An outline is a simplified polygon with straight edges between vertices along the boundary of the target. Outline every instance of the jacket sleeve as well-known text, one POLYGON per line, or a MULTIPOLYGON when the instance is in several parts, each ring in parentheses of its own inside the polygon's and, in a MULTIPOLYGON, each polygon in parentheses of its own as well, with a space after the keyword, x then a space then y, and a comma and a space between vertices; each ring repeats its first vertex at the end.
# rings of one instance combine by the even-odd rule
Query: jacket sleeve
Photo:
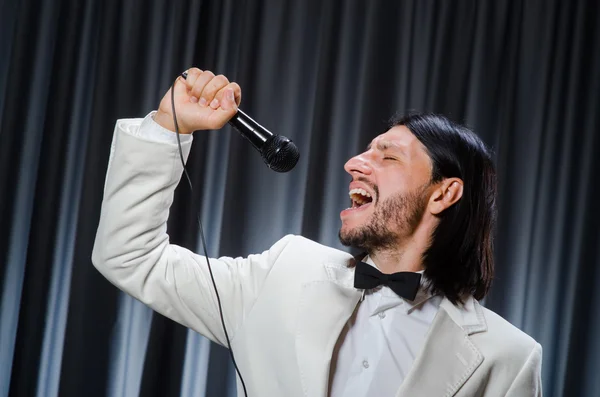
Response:
MULTIPOLYGON (((111 283, 156 311, 192 329, 222 345, 226 344, 216 298, 205 258, 186 249, 170 243, 167 231, 167 221, 174 192, 183 171, 177 145, 155 141, 129 131, 130 127, 117 121, 106 179, 100 219, 92 255, 92 263, 111 283)), ((273 265, 292 237, 286 236, 265 252, 245 258, 232 258, 224 257, 209 260, 218 290, 230 339, 234 338, 244 319, 252 307, 273 265)), ((191 144, 190 140, 182 144, 185 159, 189 154, 191 144)))
POLYGON ((536 343, 528 358, 510 387, 506 395, 508 397, 522 397, 528 396, 542 397, 541 365, 542 363, 542 348, 540 344, 536 343))

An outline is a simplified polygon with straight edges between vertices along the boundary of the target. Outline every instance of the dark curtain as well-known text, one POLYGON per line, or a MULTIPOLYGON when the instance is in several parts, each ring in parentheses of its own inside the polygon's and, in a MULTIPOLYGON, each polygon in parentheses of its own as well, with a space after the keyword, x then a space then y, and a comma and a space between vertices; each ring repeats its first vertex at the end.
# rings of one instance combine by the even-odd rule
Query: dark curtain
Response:
POLYGON ((341 168, 345 161, 385 129, 388 117, 411 110, 438 112, 471 126, 494 151, 499 177, 499 219, 496 237, 497 278, 485 304, 538 340, 544 347, 543 378, 546 396, 600 396, 600 221, 599 217, 600 8, 596 0, 469 1, 429 0, 165 1, 2 0, 0 8, 0 396, 234 396, 234 376, 226 351, 141 305, 112 286, 93 268, 90 258, 99 212, 112 132, 117 118, 142 117, 154 108, 177 74, 192 65, 227 75, 243 87, 243 108, 270 129, 294 139, 303 154, 297 167, 289 174, 274 174, 247 143, 231 130, 197 133, 188 166, 195 186, 193 194, 183 183, 178 190, 169 225, 172 241, 200 251, 195 214, 201 212, 211 255, 243 255, 264 250, 286 233, 296 233, 338 248, 339 211, 347 206, 348 177, 341 168))

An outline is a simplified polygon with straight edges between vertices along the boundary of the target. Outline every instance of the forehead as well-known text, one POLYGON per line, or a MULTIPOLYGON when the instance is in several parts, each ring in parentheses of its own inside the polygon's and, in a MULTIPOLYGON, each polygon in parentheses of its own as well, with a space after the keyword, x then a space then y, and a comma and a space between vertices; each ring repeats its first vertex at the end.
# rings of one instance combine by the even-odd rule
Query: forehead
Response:
POLYGON ((406 126, 401 125, 390 128, 389 130, 373 139, 367 149, 375 148, 379 150, 393 150, 402 152, 407 155, 415 155, 419 152, 426 154, 425 148, 421 143, 410 131, 406 126))

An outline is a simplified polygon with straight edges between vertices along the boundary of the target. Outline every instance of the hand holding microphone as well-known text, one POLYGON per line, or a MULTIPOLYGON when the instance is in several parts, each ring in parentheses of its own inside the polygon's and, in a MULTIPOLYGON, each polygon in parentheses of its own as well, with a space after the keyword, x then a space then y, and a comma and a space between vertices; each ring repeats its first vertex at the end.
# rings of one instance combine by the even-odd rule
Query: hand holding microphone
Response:
MULTIPOLYGON (((286 172, 292 169, 299 159, 299 153, 297 147, 288 139, 278 135, 274 135, 238 109, 241 98, 241 89, 239 85, 231 82, 223 75, 215 76, 211 71, 203 71, 193 68, 182 74, 182 78, 178 78, 174 86, 174 101, 180 133, 188 134, 198 130, 220 129, 228 122, 242 134, 261 154, 266 164, 272 169, 278 172, 286 172)), ((162 99, 154 119, 157 123, 171 131, 175 131, 172 111, 171 90, 162 99)))
MULTIPOLYGON (((223 75, 215 76, 211 71, 202 71, 196 68, 187 70, 187 78, 178 78, 174 86, 175 106, 177 110, 177 117, 180 133, 187 134, 197 130, 203 130, 220 129, 236 114, 238 105, 241 101, 241 89, 239 85, 231 82, 223 75)), ((165 128, 174 131, 171 101, 171 94, 170 89, 161 101, 158 111, 154 119, 165 128)))

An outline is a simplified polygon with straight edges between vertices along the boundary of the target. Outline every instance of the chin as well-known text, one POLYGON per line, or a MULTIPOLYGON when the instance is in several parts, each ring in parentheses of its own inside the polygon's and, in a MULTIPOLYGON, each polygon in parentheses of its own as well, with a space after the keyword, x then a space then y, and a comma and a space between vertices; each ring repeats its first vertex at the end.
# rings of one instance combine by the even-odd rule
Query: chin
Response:
POLYGON ((362 227, 362 223, 352 222, 347 220, 342 222, 342 224, 340 228, 340 235, 347 235, 352 234, 357 230, 358 230, 362 227))
POLYGON ((360 233, 361 228, 357 225, 352 227, 346 224, 342 224, 342 226, 339 231, 338 235, 341 243, 346 246, 356 246, 357 243, 356 238, 360 233))

